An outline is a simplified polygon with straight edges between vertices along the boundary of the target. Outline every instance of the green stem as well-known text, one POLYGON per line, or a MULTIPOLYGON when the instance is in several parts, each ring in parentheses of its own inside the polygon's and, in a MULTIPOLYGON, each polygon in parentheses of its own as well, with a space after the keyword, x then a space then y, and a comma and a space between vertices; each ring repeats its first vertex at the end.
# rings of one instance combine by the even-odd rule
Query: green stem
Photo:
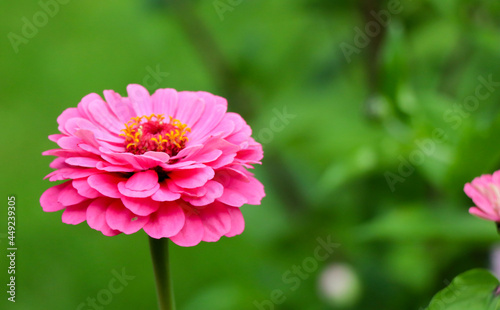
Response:
POLYGON ((172 282, 170 277, 170 273, 168 251, 168 238, 157 239, 149 237, 150 250, 152 259, 157 291, 159 310, 175 310, 175 306, 172 282))

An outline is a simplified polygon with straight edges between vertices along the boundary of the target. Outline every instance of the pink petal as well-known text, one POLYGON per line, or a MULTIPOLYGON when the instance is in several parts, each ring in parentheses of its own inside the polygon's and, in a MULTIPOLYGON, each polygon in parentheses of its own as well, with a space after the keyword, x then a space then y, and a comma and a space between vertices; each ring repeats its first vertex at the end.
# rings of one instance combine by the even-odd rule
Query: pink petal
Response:
MULTIPOLYGON (((234 125, 232 126, 233 130, 231 131, 225 131, 224 134, 226 134, 222 137, 227 137, 235 133, 241 132, 246 123, 242 117, 239 114, 231 112, 229 112, 224 115, 223 121, 222 119, 221 123, 231 123, 234 125)), ((232 141, 229 142, 233 143, 232 141)))
POLYGON ((95 168, 97 163, 101 161, 100 160, 92 158, 86 157, 73 157, 66 159, 66 163, 70 165, 77 166, 93 168, 95 168))
POLYGON ((74 135, 81 130, 87 130, 93 132, 95 137, 96 141, 104 141, 118 143, 123 143, 124 139, 114 132, 111 132, 105 128, 91 120, 86 118, 72 118, 67 121, 65 125, 67 131, 74 135))
POLYGON ((101 231, 104 235, 109 236, 113 236, 121 233, 120 231, 111 229, 106 221, 106 211, 113 200, 106 198, 98 198, 92 202, 88 207, 86 213, 86 217, 88 225, 92 228, 96 230, 101 231))
POLYGON ((163 114, 169 116, 174 116, 177 110, 178 100, 177 91, 173 89, 159 89, 152 95, 153 109, 153 113, 159 114, 163 114))
POLYGON ((91 120, 92 118, 91 113, 91 109, 90 104, 93 102, 98 101, 102 101, 102 97, 95 93, 90 93, 82 98, 80 102, 78 104, 78 110, 81 116, 86 119, 91 120))
MULTIPOLYGON (((222 195, 217 200, 223 203, 230 205, 230 206, 239 207, 243 205, 248 201, 245 196, 245 193, 237 190, 234 190, 234 185, 232 186, 233 188, 229 188, 227 184, 224 188, 224 191, 222 195)), ((215 177, 215 181, 220 182, 220 180, 216 178, 215 177)))
POLYGON ((246 192, 246 197, 248 201, 247 203, 253 205, 260 205, 261 203, 262 198, 265 197, 264 185, 255 178, 250 176, 248 185, 244 187, 251 191, 250 192, 246 192))
POLYGON ((220 237, 228 233, 231 228, 231 217, 225 205, 218 203, 207 206, 201 210, 199 215, 203 223, 204 229, 204 234, 202 240, 208 242, 213 242, 218 241, 220 237))
POLYGON ((103 92, 106 100, 110 108, 122 123, 128 122, 132 117, 137 116, 130 106, 125 101, 120 95, 115 92, 111 90, 106 90, 103 92))
POLYGON ((244 231, 245 225, 244 219, 242 214, 239 208, 233 207, 227 207, 228 212, 231 217, 231 227, 229 231, 225 235, 225 236, 230 237, 241 234, 244 231))
POLYGON ((131 234, 136 232, 142 228, 148 222, 149 218, 146 216, 138 216, 134 214, 124 207, 121 201, 117 200, 108 207, 106 211, 106 221, 109 226, 113 229, 118 230, 126 234, 131 234))
POLYGON ((257 143, 253 144, 252 144, 246 149, 241 150, 237 152, 237 153, 236 160, 237 158, 240 162, 247 163, 260 163, 260 161, 263 157, 263 152, 262 145, 257 143))
POLYGON ((67 120, 64 125, 65 127, 65 132, 66 132, 71 135, 74 135, 77 131, 82 129, 91 131, 95 133, 96 133, 100 132, 99 128, 90 121, 87 119, 80 117, 75 117, 67 120))
POLYGON ((195 161, 184 161, 180 158, 176 158, 172 157, 171 159, 173 160, 177 160, 181 159, 181 161, 170 164, 171 163, 163 163, 158 166, 162 167, 165 171, 169 171, 187 169, 202 168, 207 167, 203 164, 194 162, 195 161))
POLYGON ((206 193, 200 197, 195 197, 184 195, 182 199, 188 202, 194 206, 204 206, 213 203, 215 199, 220 198, 223 193, 224 189, 222 185, 215 181, 209 180, 203 188, 206 189, 206 193))
POLYGON ((211 162, 207 162, 206 164, 214 169, 217 169, 233 163, 235 158, 237 154, 235 153, 223 153, 222 156, 211 162))
POLYGON ((174 159, 183 159, 187 158, 193 154, 195 154, 199 150, 203 148, 203 144, 193 144, 191 143, 183 149, 176 155, 171 158, 174 159))
POLYGON ((102 195, 88 184, 86 177, 81 179, 76 179, 72 181, 72 186, 77 190, 80 195, 85 197, 88 198, 96 198, 102 195))
MULTIPOLYGON (((495 213, 495 210, 492 204, 492 202, 475 187, 469 183, 467 183, 464 187, 464 191, 473 201, 476 206, 484 211, 488 213, 495 213)), ((481 179, 476 178, 472 183, 477 186, 485 187, 489 185, 486 184, 482 184, 481 179)))
POLYGON ((128 166, 132 167, 136 170, 147 170, 156 167, 164 162, 155 157, 138 155, 135 155, 131 153, 121 153, 107 152, 101 149, 105 153, 100 156, 111 164, 128 166))
MULTIPOLYGON (((83 150, 93 154, 100 155, 100 151, 98 150, 98 146, 97 148, 89 144, 81 143, 80 142, 79 147, 83 150)), ((83 130, 78 130, 77 133, 82 131, 83 130)))
POLYGON ((163 202, 157 212, 151 214, 149 218, 149 222, 142 229, 150 236, 157 239, 162 238, 168 238, 179 233, 185 223, 185 216, 184 212, 180 206, 175 202, 163 202))
POLYGON ((53 134, 48 136, 49 140, 57 143, 57 141, 63 137, 66 137, 66 135, 62 134, 53 134))
POLYGON ((223 118, 221 122, 214 128, 211 130, 210 134, 213 136, 219 135, 222 137, 224 137, 235 130, 235 123, 231 121, 228 117, 228 113, 226 113, 223 118))
POLYGON ((192 133, 190 137, 194 142, 201 138, 210 134, 215 127, 220 123, 224 116, 226 112, 227 108, 227 102, 224 98, 220 97, 204 92, 197 92, 197 95, 201 97, 205 102, 205 108, 202 114, 199 119, 196 123, 192 128, 192 133))
POLYGON ((221 106, 227 108, 227 101, 225 98, 203 91, 198 91, 195 93, 207 103, 207 105, 214 106, 221 106))
POLYGON ((112 174, 108 174, 104 173, 105 174, 97 174, 89 176, 87 180, 88 184, 103 195, 109 197, 114 198, 118 198, 123 197, 118 190, 117 184, 127 179, 116 176, 112 174))
POLYGON ((179 104, 175 115, 175 118, 186 124, 191 128, 198 120, 202 114, 204 110, 205 106, 205 102, 194 92, 187 91, 183 91, 178 93, 178 102, 182 103, 179 104))
POLYGON ((72 135, 76 135, 77 132, 81 130, 87 130, 93 132, 97 141, 104 141, 123 144, 124 138, 115 133, 112 133, 108 131, 98 127, 97 125, 93 123, 89 120, 84 118, 70 118, 65 124, 65 131, 72 135))
MULTIPOLYGON (((98 146, 99 155, 102 155, 102 153, 111 152, 120 154, 121 153, 126 151, 124 143, 123 137, 120 137, 116 138, 120 140, 116 141, 107 141, 103 139, 95 139, 98 141, 99 147, 98 146)), ((80 145, 80 146, 83 150, 85 145, 80 145)))
POLYGON ((107 104, 100 98, 89 103, 89 110, 92 117, 95 121, 99 125, 106 130, 116 134, 120 134, 120 130, 124 127, 123 123, 117 119, 113 112, 109 109, 107 104))
POLYGON ((84 129, 80 129, 75 132, 75 136, 79 137, 83 142, 89 146, 91 146, 93 150, 93 152, 98 149, 100 145, 99 144, 95 137, 94 133, 92 131, 84 129))
POLYGON ((99 173, 99 170, 95 169, 84 168, 78 167, 73 167, 69 168, 63 168, 52 172, 44 178, 49 178, 50 181, 57 181, 67 179, 71 179, 82 178, 99 173))
POLYGON ((72 137, 65 136, 59 139, 58 139, 57 143, 61 148, 69 150, 79 150, 78 144, 81 143, 81 139, 77 137, 71 136, 72 137))
POLYGON ((168 184, 169 180, 165 180, 160 183, 160 187, 157 192, 154 193, 151 197, 153 200, 158 201, 173 201, 179 199, 181 196, 181 194, 177 192, 173 192, 169 189, 168 184))
POLYGON ((169 176, 175 184, 181 187, 188 188, 194 188, 198 187, 203 186, 206 182, 214 177, 214 172, 212 168, 208 167, 203 167, 205 168, 187 169, 179 170, 171 172, 169 176))
POLYGON ((232 144, 222 139, 218 138, 213 138, 206 142, 205 143, 203 149, 199 150, 195 153, 187 157, 186 160, 193 160, 197 162, 208 163, 208 165, 215 169, 226 165, 232 163, 237 153, 241 149, 236 145, 232 144))
POLYGON ((55 158, 49 165, 51 168, 56 169, 65 168, 69 167, 65 162, 65 158, 55 158))
POLYGON ((157 173, 153 170, 147 170, 149 171, 140 172, 136 173, 126 181, 120 182, 118 185, 118 189, 120 192, 122 194, 129 197, 148 197, 154 194, 160 187, 158 183, 158 177, 157 173))
POLYGON ((196 188, 188 189, 177 186, 174 182, 169 179, 167 179, 167 185, 169 190, 174 193, 178 193, 192 197, 200 197, 204 196, 207 192, 206 185, 208 182, 204 185, 200 187, 196 188))
POLYGON ((207 150, 202 153, 198 153, 189 157, 188 159, 191 160, 202 163, 209 162, 213 161, 220 157, 223 153, 221 150, 215 149, 209 149, 211 150, 207 150))
POLYGON ((480 209, 476 207, 472 207, 470 208, 469 209, 469 213, 473 215, 477 216, 483 219, 489 220, 497 222, 500 222, 500 218, 498 215, 492 214, 487 213, 480 209))
POLYGON ((158 176, 156 172, 152 170, 141 172, 136 173, 126 181, 124 185, 126 189, 137 191, 142 191, 149 190, 155 187, 158 183, 158 176))
POLYGON ((197 214, 192 211, 188 211, 190 212, 186 212, 185 223, 181 230, 174 236, 170 237, 171 240, 178 245, 185 247, 194 246, 200 243, 203 237, 204 233, 204 228, 203 223, 201 219, 197 214))
POLYGON ((84 156, 93 155, 85 151, 78 149, 71 150, 59 149, 51 149, 53 150, 49 150, 42 152, 42 155, 47 156, 56 156, 63 157, 84 156))
POLYGON ((167 153, 154 151, 149 151, 145 153, 144 152, 143 157, 147 157, 152 158, 156 160, 160 160, 162 162, 168 162, 170 158, 170 157, 167 153))
POLYGON ((64 110, 60 116, 57 119, 59 126, 58 128, 60 132, 67 134, 69 134, 70 133, 66 131, 66 123, 69 119, 76 118, 80 118, 81 114, 79 113, 77 108, 69 108, 65 110, 64 110))
POLYGON ((218 172, 214 179, 216 181, 222 184, 224 188, 223 195, 216 200, 232 206, 239 207, 246 203, 256 205, 260 204, 261 200, 265 195, 263 186, 259 181, 252 177, 245 177, 240 174, 242 173, 232 169, 225 169, 218 172))
POLYGON ((59 194, 57 198, 57 200, 61 205, 65 206, 69 206, 77 204, 85 200, 87 200, 87 198, 78 194, 77 190, 72 186, 67 186, 59 192, 59 194))
POLYGON ((239 114, 233 113, 227 113, 226 115, 229 120, 235 124, 235 128, 233 132, 224 139, 233 144, 239 145, 243 142, 248 140, 252 133, 251 128, 247 125, 245 121, 239 114))
POLYGON ((158 210, 160 206, 160 202, 152 200, 148 198, 138 198, 122 197, 121 200, 123 203, 123 205, 133 213, 140 216, 146 216, 158 210))
POLYGON ((149 115, 153 113, 152 103, 149 92, 141 85, 131 84, 127 86, 128 99, 130 99, 130 103, 137 116, 149 115))
POLYGON ((491 176, 491 182, 492 182, 497 185, 500 185, 500 169, 499 171, 495 171, 491 176))
POLYGON ((62 215, 62 222, 68 224, 76 225, 81 223, 86 220, 86 211, 91 201, 87 200, 79 204, 67 207, 64 211, 62 215))
POLYGON ((54 186, 46 190, 41 196, 40 201, 43 211, 48 212, 53 212, 61 210, 66 207, 57 200, 61 192, 65 190, 69 186, 71 182, 66 182, 61 184, 54 186))
POLYGON ((132 167, 128 167, 117 165, 116 165, 101 161, 97 163, 96 168, 103 171, 112 172, 133 172, 136 170, 132 167))

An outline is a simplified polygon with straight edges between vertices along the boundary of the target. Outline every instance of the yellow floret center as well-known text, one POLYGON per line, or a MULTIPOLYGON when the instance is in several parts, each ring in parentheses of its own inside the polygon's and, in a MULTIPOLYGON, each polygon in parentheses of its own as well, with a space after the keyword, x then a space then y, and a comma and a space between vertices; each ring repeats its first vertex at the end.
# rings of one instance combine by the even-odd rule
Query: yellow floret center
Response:
POLYGON ((133 117, 125 124, 125 129, 120 130, 124 133, 119 135, 125 138, 124 144, 127 152, 135 154, 143 154, 150 151, 164 152, 171 156, 175 156, 179 151, 183 149, 188 141, 187 135, 190 131, 186 124, 170 116, 168 122, 165 121, 165 117, 161 114, 152 114, 149 116, 143 116, 133 117))

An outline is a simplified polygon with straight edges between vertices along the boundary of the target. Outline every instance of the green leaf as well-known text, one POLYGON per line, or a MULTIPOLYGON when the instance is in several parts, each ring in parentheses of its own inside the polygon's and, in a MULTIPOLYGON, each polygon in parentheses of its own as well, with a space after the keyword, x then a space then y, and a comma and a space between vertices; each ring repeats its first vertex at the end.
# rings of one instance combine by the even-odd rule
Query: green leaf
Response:
POLYGON ((499 299, 495 295, 495 290, 497 289, 499 282, 489 271, 482 269, 473 269, 461 274, 454 279, 449 286, 437 293, 433 298, 427 310, 489 310, 493 310, 500 309, 499 299))

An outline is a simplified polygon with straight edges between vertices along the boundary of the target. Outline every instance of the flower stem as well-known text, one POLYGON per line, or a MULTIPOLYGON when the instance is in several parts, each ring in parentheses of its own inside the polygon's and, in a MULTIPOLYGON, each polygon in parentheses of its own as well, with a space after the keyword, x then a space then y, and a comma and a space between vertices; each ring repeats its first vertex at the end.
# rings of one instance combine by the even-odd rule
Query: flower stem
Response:
POLYGON ((175 306, 172 283, 170 276, 169 260, 168 253, 168 238, 154 239, 156 238, 149 237, 150 250, 152 259, 157 291, 159 310, 175 310, 175 306))

